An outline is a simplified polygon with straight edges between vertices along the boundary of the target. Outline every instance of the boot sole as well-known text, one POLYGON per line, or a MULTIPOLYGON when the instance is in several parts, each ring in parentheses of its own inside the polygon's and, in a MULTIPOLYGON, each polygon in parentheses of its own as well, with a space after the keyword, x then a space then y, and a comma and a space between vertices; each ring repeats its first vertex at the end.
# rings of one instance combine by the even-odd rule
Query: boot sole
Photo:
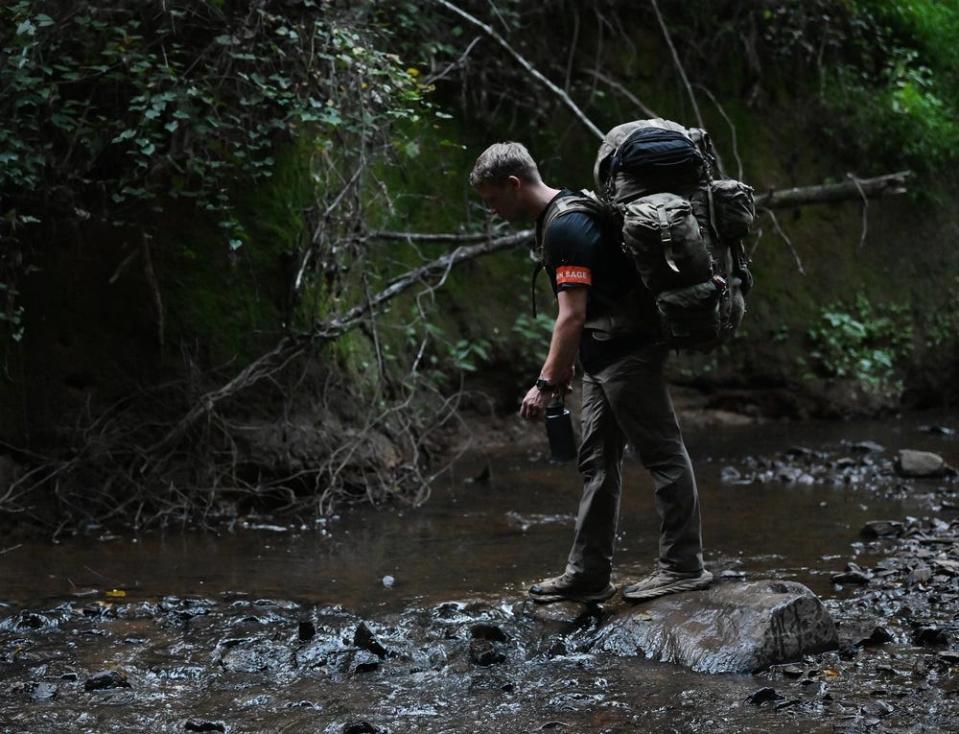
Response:
POLYGON ((707 589, 714 582, 711 573, 708 578, 698 577, 694 579, 679 580, 659 587, 634 591, 624 590, 622 595, 624 599, 631 601, 636 601, 647 600, 674 593, 707 589))
POLYGON ((606 588, 598 592, 587 594, 528 594, 530 599, 539 604, 545 604, 563 601, 571 601, 581 603, 599 603, 607 600, 616 594, 616 588, 613 584, 609 584, 606 588))

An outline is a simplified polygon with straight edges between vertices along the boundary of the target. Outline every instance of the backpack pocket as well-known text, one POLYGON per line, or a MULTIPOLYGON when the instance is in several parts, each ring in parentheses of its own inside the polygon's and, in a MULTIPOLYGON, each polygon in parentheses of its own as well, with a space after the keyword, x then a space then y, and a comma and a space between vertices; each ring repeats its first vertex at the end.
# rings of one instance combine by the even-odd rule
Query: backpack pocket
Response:
POLYGON ((624 248, 632 257, 644 284, 654 293, 686 286, 709 279, 712 273, 710 256, 698 221, 688 200, 675 194, 659 193, 637 199, 626 205, 623 224, 624 248))
POLYGON ((662 335, 667 345, 672 348, 710 349, 722 335, 722 321, 720 304, 725 286, 713 279, 693 285, 662 292, 656 298, 656 302, 662 335))
POLYGON ((755 216, 754 192, 753 188, 737 180, 724 179, 714 181, 709 184, 714 208, 716 228, 721 239, 728 242, 738 240, 747 236, 752 226, 755 216))

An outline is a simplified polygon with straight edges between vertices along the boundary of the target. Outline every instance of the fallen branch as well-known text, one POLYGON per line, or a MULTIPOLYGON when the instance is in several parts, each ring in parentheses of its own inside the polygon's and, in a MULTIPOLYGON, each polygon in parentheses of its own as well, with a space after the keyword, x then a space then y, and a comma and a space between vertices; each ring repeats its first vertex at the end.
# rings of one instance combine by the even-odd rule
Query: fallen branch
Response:
POLYGON ((478 28, 499 44, 506 51, 532 76, 560 98, 563 102, 588 129, 602 141, 604 134, 585 114, 566 92, 551 81, 541 73, 527 60, 520 54, 498 33, 492 27, 446 0, 435 0, 436 2, 478 28))
POLYGON ((912 176, 912 171, 903 171, 866 179, 847 180, 841 183, 802 187, 779 190, 771 189, 755 196, 756 208, 778 209, 798 207, 808 205, 850 200, 861 200, 865 197, 874 198, 890 195, 898 195, 906 192, 906 180, 912 176))

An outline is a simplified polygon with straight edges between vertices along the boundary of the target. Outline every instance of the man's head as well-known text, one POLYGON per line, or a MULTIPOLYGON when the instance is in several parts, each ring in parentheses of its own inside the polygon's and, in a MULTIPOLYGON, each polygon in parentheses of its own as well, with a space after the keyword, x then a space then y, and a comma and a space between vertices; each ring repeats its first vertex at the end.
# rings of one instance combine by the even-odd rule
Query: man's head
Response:
POLYGON ((469 177, 470 184, 482 198, 487 207, 508 221, 515 222, 536 217, 539 198, 536 193, 544 187, 538 168, 525 146, 516 142, 505 142, 491 145, 478 158, 469 177))

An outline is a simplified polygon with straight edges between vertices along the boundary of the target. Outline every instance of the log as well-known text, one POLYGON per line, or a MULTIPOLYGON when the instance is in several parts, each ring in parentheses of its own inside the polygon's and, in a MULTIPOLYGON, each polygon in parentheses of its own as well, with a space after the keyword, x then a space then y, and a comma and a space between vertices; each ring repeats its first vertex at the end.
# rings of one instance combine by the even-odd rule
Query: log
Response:
POLYGON ((848 180, 840 183, 782 189, 770 189, 755 196, 756 208, 778 209, 793 208, 809 205, 851 200, 861 200, 865 198, 876 198, 889 195, 898 195, 906 192, 906 180, 912 176, 911 170, 899 172, 866 179, 858 179, 850 174, 848 180))

